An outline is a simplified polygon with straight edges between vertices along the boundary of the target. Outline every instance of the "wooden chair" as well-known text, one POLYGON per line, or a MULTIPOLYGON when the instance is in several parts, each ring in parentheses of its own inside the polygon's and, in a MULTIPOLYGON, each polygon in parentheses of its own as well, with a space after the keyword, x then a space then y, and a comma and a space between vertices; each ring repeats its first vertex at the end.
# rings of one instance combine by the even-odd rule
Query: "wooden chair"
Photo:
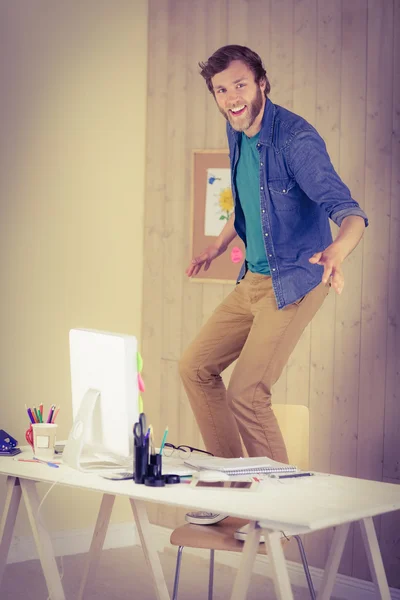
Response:
MULTIPOLYGON (((205 525, 186 524, 175 529, 172 533, 170 539, 171 544, 178 547, 177 559, 172 600, 177 600, 182 554, 184 547, 210 549, 210 562, 209 577, 208 600, 212 600, 213 594, 214 564, 214 556, 215 550, 242 552, 244 543, 234 538, 234 534, 237 529, 247 524, 249 520, 229 517, 213 525, 205 525)), ((290 463, 294 464, 303 470, 307 470, 309 463, 309 414, 308 407, 300 405, 274 405, 273 409, 285 440, 290 463)), ((299 548, 301 558, 312 600, 317 599, 311 577, 305 552, 300 536, 294 535, 299 548)), ((267 554, 267 549, 265 543, 260 543, 258 554, 267 554)), ((283 537, 283 543, 288 540, 283 537)))

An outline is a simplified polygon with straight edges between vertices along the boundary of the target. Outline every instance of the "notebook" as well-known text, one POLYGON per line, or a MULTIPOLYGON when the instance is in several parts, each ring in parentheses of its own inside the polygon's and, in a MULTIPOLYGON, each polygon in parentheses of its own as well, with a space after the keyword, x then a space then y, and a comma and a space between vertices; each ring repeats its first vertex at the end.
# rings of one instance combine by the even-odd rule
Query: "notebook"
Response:
POLYGON ((298 472, 297 467, 283 463, 278 462, 266 457, 236 458, 225 458, 211 457, 209 458, 190 458, 184 461, 184 464, 198 470, 210 470, 222 472, 228 475, 232 475, 264 473, 268 474, 275 473, 298 472))

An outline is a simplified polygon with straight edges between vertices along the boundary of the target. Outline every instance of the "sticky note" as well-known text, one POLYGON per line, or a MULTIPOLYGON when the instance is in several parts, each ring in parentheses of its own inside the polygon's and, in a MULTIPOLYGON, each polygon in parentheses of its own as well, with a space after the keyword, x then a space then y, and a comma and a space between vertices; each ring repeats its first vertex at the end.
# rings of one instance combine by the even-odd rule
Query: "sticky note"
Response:
POLYGON ((243 261, 243 253, 241 249, 239 247, 235 246, 232 249, 230 254, 231 260, 234 263, 238 263, 243 261))

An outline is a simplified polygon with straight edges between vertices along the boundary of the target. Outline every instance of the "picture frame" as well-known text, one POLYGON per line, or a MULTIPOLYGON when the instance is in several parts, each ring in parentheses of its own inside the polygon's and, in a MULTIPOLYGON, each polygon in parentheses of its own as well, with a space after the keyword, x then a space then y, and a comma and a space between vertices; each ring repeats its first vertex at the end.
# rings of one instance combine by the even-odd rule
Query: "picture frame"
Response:
MULTIPOLYGON (((209 246, 214 243, 233 211, 233 197, 231 187, 230 165, 228 150, 192 150, 192 162, 190 244, 191 258, 198 256, 209 246)), ((212 262, 208 271, 201 269, 199 273, 190 279, 194 282, 235 283, 245 256, 245 248, 241 239, 237 236, 222 255, 212 262)))

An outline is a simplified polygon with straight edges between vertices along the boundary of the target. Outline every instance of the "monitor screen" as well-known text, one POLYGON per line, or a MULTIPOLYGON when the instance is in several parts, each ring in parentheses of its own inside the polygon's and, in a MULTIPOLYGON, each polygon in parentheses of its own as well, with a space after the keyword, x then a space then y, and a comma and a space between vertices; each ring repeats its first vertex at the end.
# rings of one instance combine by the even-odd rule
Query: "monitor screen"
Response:
POLYGON ((70 333, 70 358, 73 420, 76 420, 84 398, 89 390, 97 390, 99 394, 90 423, 86 423, 85 432, 85 444, 98 452, 110 453, 123 457, 127 457, 133 454, 133 425, 138 419, 137 339, 133 336, 92 330, 72 329, 70 333))

